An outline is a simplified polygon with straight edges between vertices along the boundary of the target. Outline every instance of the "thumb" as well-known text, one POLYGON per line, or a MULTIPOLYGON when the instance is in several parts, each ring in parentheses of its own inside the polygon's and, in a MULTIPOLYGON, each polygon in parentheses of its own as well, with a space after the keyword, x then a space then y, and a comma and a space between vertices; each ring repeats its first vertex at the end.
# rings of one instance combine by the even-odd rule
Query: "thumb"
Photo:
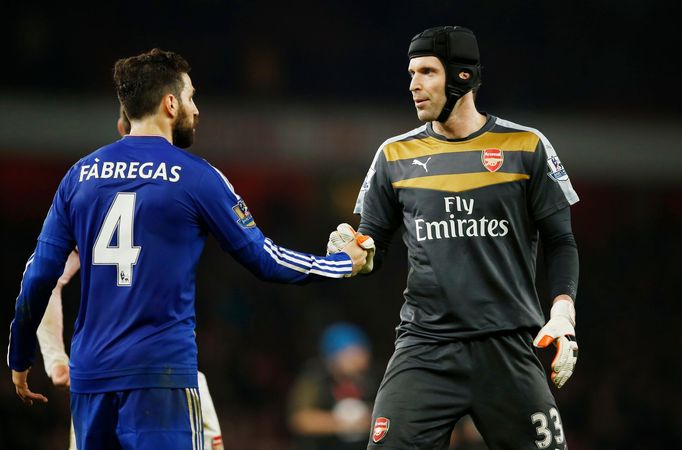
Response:
POLYGON ((375 246, 373 239, 370 236, 361 234, 358 233, 356 240, 357 244, 364 249, 367 250, 374 248, 375 246))
POLYGON ((544 326, 540 331, 535 338, 533 344, 538 348, 546 348, 555 341, 556 337, 551 331, 548 326, 544 326))

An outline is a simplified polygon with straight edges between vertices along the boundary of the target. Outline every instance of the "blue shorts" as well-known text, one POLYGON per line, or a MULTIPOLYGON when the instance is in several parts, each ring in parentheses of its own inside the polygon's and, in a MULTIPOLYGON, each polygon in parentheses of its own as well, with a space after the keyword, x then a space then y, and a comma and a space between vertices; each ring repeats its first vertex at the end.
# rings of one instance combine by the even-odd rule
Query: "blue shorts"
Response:
POLYGON ((71 410, 78 450, 200 450, 204 449, 203 436, 203 424, 198 388, 177 389, 159 388, 157 389, 140 389, 92 394, 71 393, 71 410))

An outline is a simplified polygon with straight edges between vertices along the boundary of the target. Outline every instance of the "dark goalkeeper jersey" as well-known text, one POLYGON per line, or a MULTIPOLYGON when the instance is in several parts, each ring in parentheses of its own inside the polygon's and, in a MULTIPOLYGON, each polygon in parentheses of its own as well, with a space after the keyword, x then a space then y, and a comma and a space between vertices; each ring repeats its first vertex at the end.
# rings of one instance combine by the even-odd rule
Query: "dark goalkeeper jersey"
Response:
POLYGON ((398 332, 398 346, 407 341, 425 341, 467 338, 521 328, 539 328, 545 322, 535 286, 536 259, 538 240, 536 221, 579 201, 567 174, 549 141, 539 131, 490 116, 483 128, 465 139, 449 140, 435 133, 429 124, 388 140, 378 150, 361 189, 354 212, 361 215, 363 222, 392 232, 402 225, 404 242, 408 251, 409 270, 398 332))

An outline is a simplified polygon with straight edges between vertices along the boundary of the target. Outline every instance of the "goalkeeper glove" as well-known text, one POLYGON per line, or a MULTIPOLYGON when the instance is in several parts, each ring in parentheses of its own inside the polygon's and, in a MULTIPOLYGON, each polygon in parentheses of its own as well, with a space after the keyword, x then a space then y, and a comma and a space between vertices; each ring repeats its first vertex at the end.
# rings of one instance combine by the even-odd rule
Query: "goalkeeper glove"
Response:
POLYGON ((554 343, 557 349, 557 353, 551 364, 552 371, 551 378, 552 382, 560 389, 573 373, 577 361, 578 351, 578 346, 575 336, 575 310, 573 302, 569 300, 558 300, 553 305, 550 312, 550 319, 537 335, 534 341, 534 345, 539 348, 546 348, 549 344, 554 343))
POLYGON ((375 245, 373 239, 369 236, 363 235, 355 231, 352 226, 346 223, 342 223, 338 225, 336 230, 330 233, 329 240, 327 246, 327 255, 328 255, 340 252, 342 248, 354 239, 360 247, 367 251, 366 262, 359 273, 367 274, 373 270, 373 259, 375 252, 375 245))

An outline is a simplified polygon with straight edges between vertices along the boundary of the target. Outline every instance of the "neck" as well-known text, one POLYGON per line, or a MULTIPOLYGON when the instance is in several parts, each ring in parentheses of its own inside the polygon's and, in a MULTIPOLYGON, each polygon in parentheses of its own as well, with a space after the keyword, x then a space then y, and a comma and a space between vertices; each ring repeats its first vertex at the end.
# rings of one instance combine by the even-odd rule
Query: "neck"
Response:
POLYGON ((447 121, 443 123, 433 120, 432 125, 435 132, 444 136, 450 139, 458 139, 465 138, 483 127, 487 120, 485 115, 479 113, 476 108, 472 92, 470 92, 458 100, 454 108, 447 121))
POLYGON ((169 121, 161 119, 156 115, 145 117, 139 120, 131 120, 131 129, 129 135, 132 136, 159 136, 165 138, 169 143, 173 144, 172 133, 172 128, 169 121))

